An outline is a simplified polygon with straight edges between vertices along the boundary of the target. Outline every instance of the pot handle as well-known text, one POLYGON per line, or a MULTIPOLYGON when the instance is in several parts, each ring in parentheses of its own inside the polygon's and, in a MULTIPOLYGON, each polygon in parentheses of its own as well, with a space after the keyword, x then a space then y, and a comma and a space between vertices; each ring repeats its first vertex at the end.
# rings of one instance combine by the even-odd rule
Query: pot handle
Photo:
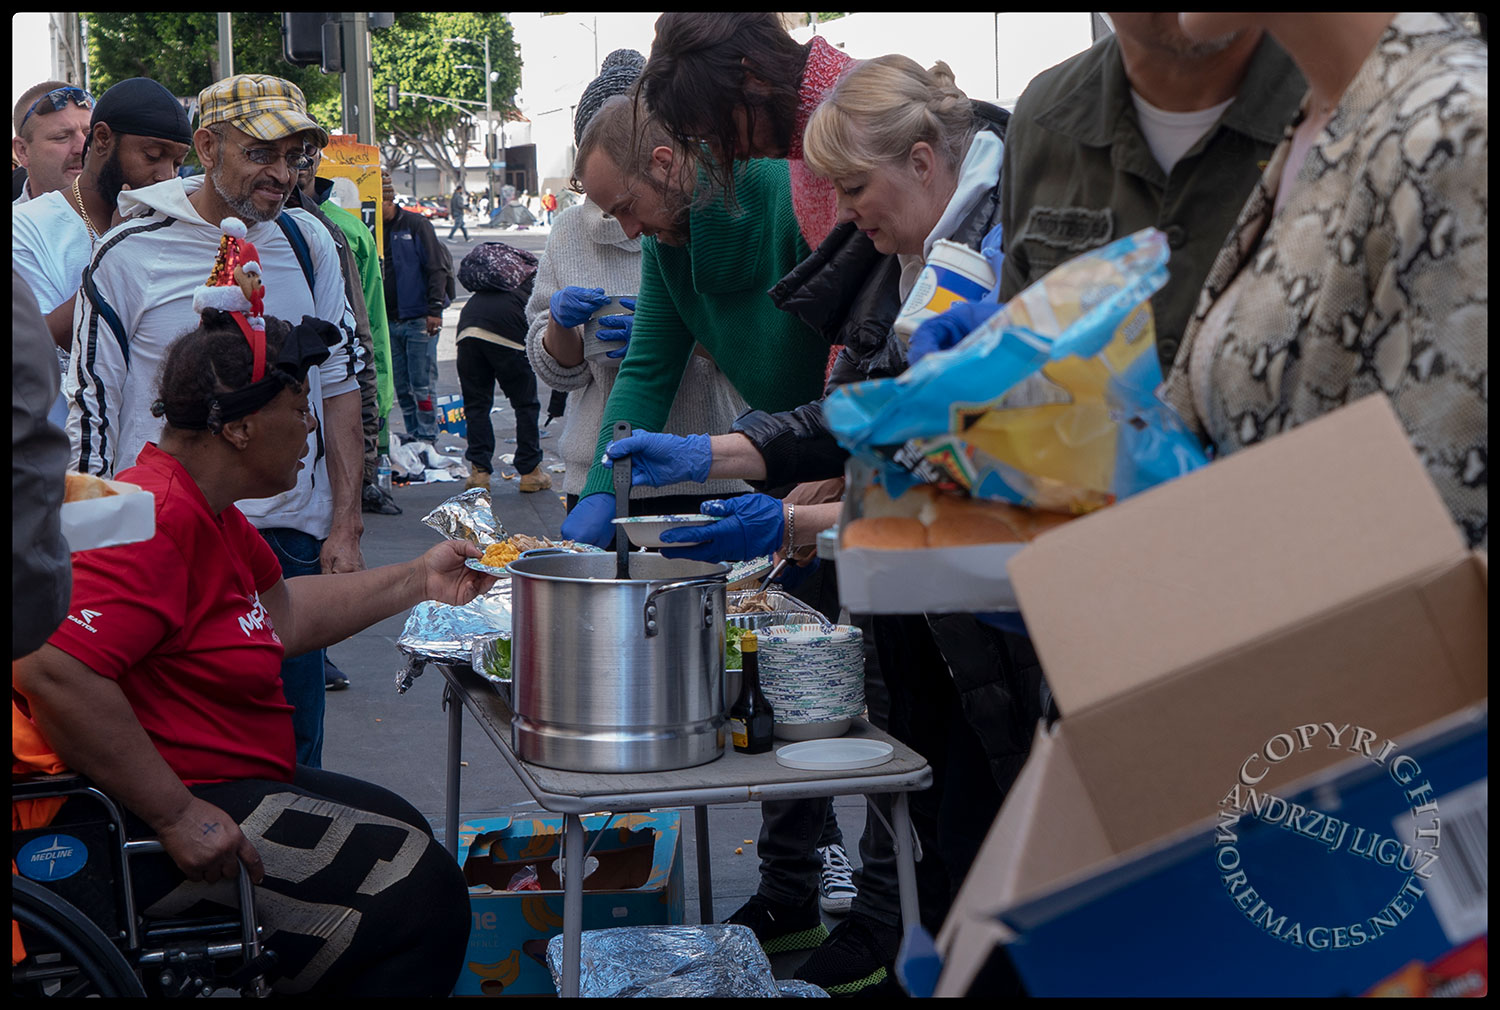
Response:
MULTIPOLYGON (((695 586, 706 588, 724 584, 719 578, 685 580, 666 584, 653 590, 648 594, 644 606, 644 619, 645 633, 647 637, 655 637, 659 632, 658 624, 656 619, 657 609, 655 601, 658 596, 674 591, 695 586)), ((703 617, 704 627, 710 628, 715 624, 711 597, 705 594, 703 602, 703 617)))

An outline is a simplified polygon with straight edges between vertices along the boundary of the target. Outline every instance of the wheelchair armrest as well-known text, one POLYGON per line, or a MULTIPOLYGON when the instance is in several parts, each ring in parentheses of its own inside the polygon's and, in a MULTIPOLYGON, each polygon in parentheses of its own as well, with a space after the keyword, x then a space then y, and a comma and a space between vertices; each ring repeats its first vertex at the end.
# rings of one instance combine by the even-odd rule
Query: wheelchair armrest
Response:
POLYGON ((12 799, 38 799, 85 792, 95 788, 91 780, 80 773, 69 771, 56 774, 34 773, 12 776, 12 799))

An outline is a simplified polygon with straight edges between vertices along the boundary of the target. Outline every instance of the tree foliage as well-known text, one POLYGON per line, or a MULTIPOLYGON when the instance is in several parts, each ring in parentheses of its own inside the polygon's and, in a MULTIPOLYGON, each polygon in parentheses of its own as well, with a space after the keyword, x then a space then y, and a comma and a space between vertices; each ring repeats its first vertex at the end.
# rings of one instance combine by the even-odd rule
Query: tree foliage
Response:
POLYGON ((513 100, 521 82, 521 61, 509 20, 502 13, 398 13, 394 27, 372 33, 372 64, 376 107, 376 134, 385 162, 394 170, 410 162, 414 152, 444 167, 456 178, 469 152, 482 144, 483 131, 474 123, 484 115, 485 83, 483 69, 459 69, 460 64, 484 67, 484 38, 489 37, 491 68, 499 75, 492 86, 492 106, 497 116, 509 119, 515 112, 513 100), (392 83, 401 91, 481 103, 459 107, 429 100, 401 97, 396 112, 387 111, 387 89, 392 83), (471 43, 447 42, 451 38, 470 39, 471 43))
MULTIPOLYGON (((510 22, 500 13, 399 13, 392 28, 371 31, 371 62, 375 108, 375 134, 386 162, 394 171, 418 154, 444 167, 454 176, 484 135, 474 121, 483 117, 484 71, 458 68, 460 64, 484 65, 484 38, 489 37, 492 70, 499 74, 492 86, 492 104, 497 116, 514 116, 513 98, 520 86, 521 61, 510 22), (387 89, 393 83, 399 90, 479 103, 459 107, 423 99, 401 98, 397 112, 387 111, 387 89), (472 43, 446 42, 451 38, 472 39, 472 43)), ((96 96, 120 80, 143 75, 159 82, 178 96, 192 98, 223 75, 219 66, 217 21, 214 12, 85 12, 92 87, 96 96)), ((233 13, 234 72, 272 74, 292 81, 303 90, 313 116, 335 133, 342 127, 341 76, 324 74, 318 67, 296 67, 283 58, 280 13, 233 13)))
MULTIPOLYGON (((217 20, 214 12, 115 12, 85 12, 92 89, 98 96, 115 82, 134 77, 151 77, 179 97, 195 98, 201 90, 224 76, 219 65, 217 20)), ((338 75, 324 75, 318 67, 295 67, 282 57, 281 18, 278 13, 232 13, 235 73, 271 74, 290 80, 303 90, 312 112, 323 124, 340 123, 340 81, 338 75)))

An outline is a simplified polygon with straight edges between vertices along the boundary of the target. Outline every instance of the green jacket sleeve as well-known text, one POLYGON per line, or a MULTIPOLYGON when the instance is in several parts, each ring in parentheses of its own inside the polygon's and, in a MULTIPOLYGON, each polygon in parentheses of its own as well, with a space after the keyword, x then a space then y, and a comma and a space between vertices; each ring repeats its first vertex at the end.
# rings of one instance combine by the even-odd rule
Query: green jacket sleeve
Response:
POLYGON ((624 419, 634 427, 660 433, 667 419, 695 342, 664 280, 658 245, 652 238, 642 243, 641 285, 629 347, 607 401, 589 476, 580 498, 597 493, 613 491, 612 472, 598 463, 612 439, 613 424, 624 419))

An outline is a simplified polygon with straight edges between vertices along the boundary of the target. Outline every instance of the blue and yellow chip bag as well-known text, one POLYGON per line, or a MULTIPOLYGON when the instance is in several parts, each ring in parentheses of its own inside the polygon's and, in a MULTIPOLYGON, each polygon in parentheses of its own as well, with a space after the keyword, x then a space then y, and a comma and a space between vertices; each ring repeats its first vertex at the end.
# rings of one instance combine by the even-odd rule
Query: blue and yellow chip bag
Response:
POLYGON ((1175 413, 1155 395, 1162 380, 1149 297, 1167 280, 1168 244, 1160 231, 1147 229, 1062 264, 1020 294, 951 349, 927 355, 899 378, 852 384, 835 391, 825 403, 825 415, 841 443, 854 454, 880 464, 886 486, 895 495, 914 483, 955 484, 972 496, 1071 514, 1085 513, 1206 464, 1201 446, 1175 413))

